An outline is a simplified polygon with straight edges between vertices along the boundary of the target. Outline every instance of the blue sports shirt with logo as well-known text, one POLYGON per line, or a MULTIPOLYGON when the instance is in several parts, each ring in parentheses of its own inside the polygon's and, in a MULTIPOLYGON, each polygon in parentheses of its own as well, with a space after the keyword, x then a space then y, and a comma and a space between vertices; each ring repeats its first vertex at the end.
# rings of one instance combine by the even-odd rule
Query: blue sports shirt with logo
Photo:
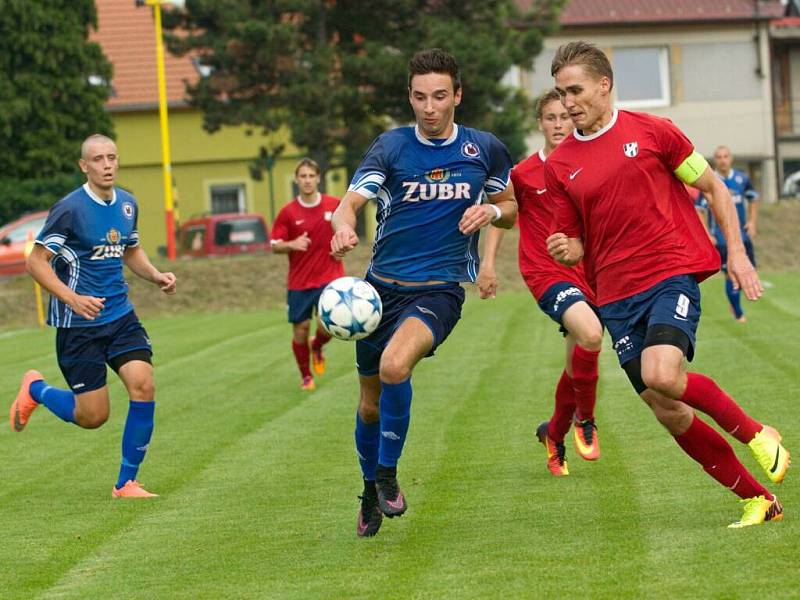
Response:
POLYGON ((55 254, 51 262, 53 269, 60 280, 77 294, 105 298, 103 309, 93 321, 86 320, 57 298, 51 297, 47 321, 49 325, 62 328, 97 326, 112 322, 134 310, 127 296, 128 286, 123 276, 123 255, 126 248, 137 246, 139 242, 137 227, 138 209, 135 198, 123 190, 114 187, 112 199, 106 202, 91 191, 87 183, 66 196, 52 207, 36 242, 55 254))
MULTIPOLYGON (((732 169, 728 177, 724 177, 720 172, 714 173, 727 187, 733 200, 739 220, 741 236, 743 241, 749 241, 749 236, 744 227, 747 221, 746 208, 746 202, 754 202, 758 200, 758 194, 753 187, 749 177, 742 171, 732 169)), ((710 210, 706 199, 701 193, 694 202, 697 206, 706 210, 708 214, 708 225, 710 233, 715 237, 718 245, 726 245, 726 241, 717 222, 710 210)))
POLYGON ((376 236, 369 270, 377 275, 401 281, 428 281, 435 280, 452 282, 475 281, 479 267, 478 232, 463 236, 457 225, 468 206, 481 203, 489 195, 500 193, 508 186, 512 161, 507 149, 493 134, 455 124, 452 135, 444 140, 430 140, 423 137, 415 126, 401 127, 384 133, 374 141, 352 179, 349 189, 378 203, 376 236))

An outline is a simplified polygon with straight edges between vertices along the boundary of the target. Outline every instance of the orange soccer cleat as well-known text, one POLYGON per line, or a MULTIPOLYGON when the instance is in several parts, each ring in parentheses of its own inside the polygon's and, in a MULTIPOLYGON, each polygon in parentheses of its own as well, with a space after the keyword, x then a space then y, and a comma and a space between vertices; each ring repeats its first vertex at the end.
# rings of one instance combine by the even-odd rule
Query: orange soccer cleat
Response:
POLYGON ((316 388, 315 383, 313 377, 309 376, 305 376, 302 380, 301 385, 301 389, 305 391, 314 391, 316 388))
POLYGON ((158 497, 158 495, 149 492, 142 488, 136 480, 128 480, 122 488, 117 489, 116 487, 112 488, 112 497, 117 498, 145 498, 158 497))
POLYGON ((563 443, 556 443, 550 439, 547 433, 548 429, 548 422, 546 421, 537 426, 536 435, 539 441, 544 445, 547 452, 547 468, 553 475, 559 477, 569 475, 568 466, 565 456, 565 447, 563 443))
POLYGON ((29 389, 32 383, 44 379, 41 373, 35 370, 29 370, 24 375, 17 395, 10 408, 9 418, 12 430, 16 432, 21 432, 27 424, 31 414, 36 409, 39 404, 31 397, 29 389))
POLYGON ((318 375, 323 375, 326 370, 326 363, 325 358, 322 351, 322 346, 318 350, 314 350, 314 344, 315 340, 313 337, 311 340, 311 349, 312 365, 314 372, 318 375))
POLYGON ((575 447, 577 452, 584 460, 591 461, 597 460, 600 456, 600 451, 596 425, 593 419, 586 419, 579 421, 576 419, 573 424, 573 438, 575 447))

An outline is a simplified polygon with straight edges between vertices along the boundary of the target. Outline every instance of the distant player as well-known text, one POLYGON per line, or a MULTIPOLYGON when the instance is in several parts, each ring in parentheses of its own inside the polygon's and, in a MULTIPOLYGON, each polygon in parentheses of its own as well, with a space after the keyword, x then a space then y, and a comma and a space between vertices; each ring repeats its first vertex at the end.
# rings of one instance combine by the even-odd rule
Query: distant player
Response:
POLYGON ((694 408, 705 413, 737 440, 747 445, 771 481, 781 483, 791 460, 777 431, 754 420, 708 376, 686 372, 684 359, 693 357, 700 314, 699 282, 719 270, 719 259, 684 187, 684 182, 703 192, 728 243, 728 274, 752 301, 762 295, 761 283, 743 248, 731 195, 683 133, 671 121, 642 113, 614 109, 611 99, 613 73, 607 57, 593 45, 580 41, 560 46, 551 64, 556 86, 577 129, 548 158, 545 168, 545 185, 555 201, 558 232, 547 240, 550 254, 568 266, 582 260, 593 278, 602 320, 609 331, 620 362, 636 390, 687 455, 699 462, 710 476, 745 500, 744 515, 731 527, 744 527, 782 518, 780 502, 746 470, 724 437, 694 414, 694 408))
POLYGON ((356 345, 357 368, 360 378, 360 401, 356 417, 355 442, 365 485, 356 529, 359 536, 373 536, 378 532, 383 516, 394 517, 404 514, 408 506, 397 482, 396 469, 408 431, 412 393, 411 375, 416 364, 443 343, 460 317, 465 292, 458 282, 474 280, 478 272, 477 231, 492 222, 499 226, 512 227, 516 216, 516 204, 509 181, 511 159, 504 145, 491 134, 454 124, 454 112, 462 97, 459 68, 451 54, 437 48, 416 53, 409 63, 408 91, 417 126, 396 128, 379 136, 369 148, 334 216, 335 235, 331 241, 332 252, 341 257, 359 243, 355 232, 356 214, 370 198, 378 200, 378 224, 372 259, 366 277, 381 295, 384 312, 379 329, 356 345), (479 203, 486 193, 490 204, 479 203))
POLYGON ((110 409, 106 364, 117 373, 128 392, 130 403, 122 440, 122 460, 118 479, 112 490, 113 498, 140 498, 156 496, 139 485, 136 477, 149 445, 153 428, 155 403, 151 343, 127 296, 128 286, 123 276, 123 263, 139 277, 156 284, 165 294, 175 294, 176 277, 155 268, 140 245, 137 228, 138 206, 133 196, 114 185, 118 167, 117 148, 111 139, 102 135, 92 135, 83 142, 79 164, 88 181, 54 205, 27 261, 28 272, 51 296, 47 323, 56 328, 56 353, 59 366, 70 390, 57 389, 48 385, 38 371, 26 371, 10 413, 12 431, 22 432, 32 413, 41 403, 63 421, 88 429, 100 427, 108 418, 110 409))
MULTIPOLYGON (((729 149, 725 146, 719 146, 714 154, 715 173, 728 188, 736 209, 741 237, 748 257, 754 266, 756 262, 752 239, 757 235, 758 194, 753 187, 747 174, 732 168, 733 158, 729 149)), ((727 243, 719 225, 708 207, 708 203, 703 195, 699 194, 696 199, 696 205, 706 212, 708 230, 713 239, 721 258, 722 271, 727 274, 727 243)), ((726 293, 733 315, 737 322, 745 323, 746 319, 741 304, 740 288, 734 286, 730 278, 726 276, 725 283, 726 293)))
MULTIPOLYGON (((540 309, 558 324, 566 342, 566 362, 556 388, 554 413, 550 419, 539 426, 537 436, 547 450, 547 467, 554 476, 569 475, 565 451, 564 438, 574 418, 575 422, 573 439, 578 454, 586 460, 597 460, 600 455, 594 412, 598 374, 598 358, 602 345, 603 329, 594 305, 594 292, 586 280, 581 263, 573 267, 562 266, 548 254, 546 241, 553 223, 553 206, 544 184, 544 167, 546 159, 574 128, 556 90, 548 90, 538 100, 535 116, 545 139, 544 147, 514 167, 510 175, 519 208, 519 268, 540 309)), ((478 281, 482 298, 493 296, 497 285, 495 260, 503 235, 503 230, 491 226, 488 230, 478 281)))
POLYGON ((292 348, 301 376, 301 389, 308 391, 315 390, 315 383, 309 367, 310 356, 315 373, 321 376, 325 371, 325 361, 322 348, 331 338, 318 323, 315 335, 309 342, 311 319, 322 291, 329 282, 344 275, 344 269, 341 261, 330 254, 329 240, 332 234, 331 224, 332 216, 339 203, 339 199, 319 192, 321 173, 319 165, 310 158, 303 158, 295 168, 295 180, 299 188, 299 195, 283 207, 276 218, 270 235, 273 252, 289 254, 289 266, 287 289, 288 320, 293 326, 292 348))

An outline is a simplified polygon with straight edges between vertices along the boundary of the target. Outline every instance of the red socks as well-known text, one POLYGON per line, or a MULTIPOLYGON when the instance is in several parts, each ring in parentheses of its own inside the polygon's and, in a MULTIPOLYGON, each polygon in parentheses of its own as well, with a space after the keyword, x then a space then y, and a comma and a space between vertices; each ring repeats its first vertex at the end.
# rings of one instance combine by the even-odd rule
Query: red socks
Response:
POLYGON ((762 425, 747 415, 738 404, 719 387, 713 380, 706 376, 698 373, 688 373, 686 390, 680 400, 688 405, 709 415, 723 429, 739 441, 747 444, 762 429, 762 425))
POLYGON ((312 346, 312 351, 319 352, 324 345, 330 341, 331 336, 319 325, 314 336, 312 346))
POLYGON ((576 416, 578 420, 590 419, 594 417, 594 410, 596 399, 596 390, 598 378, 598 363, 599 351, 590 351, 576 344, 571 358, 573 375, 572 380, 574 391, 574 398, 576 406, 576 416))
POLYGON ((309 367, 310 351, 307 343, 300 344, 292 340, 292 349, 296 359, 297 364, 301 373, 302 377, 311 377, 311 372, 309 367))
POLYGON ((674 438, 686 454, 702 465, 704 469, 710 476, 742 498, 751 498, 762 495, 768 500, 772 500, 773 496, 750 474, 737 458, 732 448, 719 433, 699 418, 695 416, 688 430, 684 433, 674 438))
POLYGON ((547 435, 553 442, 562 443, 566 434, 570 427, 575 407, 573 380, 563 371, 555 391, 555 406, 553 414, 549 422, 547 435))

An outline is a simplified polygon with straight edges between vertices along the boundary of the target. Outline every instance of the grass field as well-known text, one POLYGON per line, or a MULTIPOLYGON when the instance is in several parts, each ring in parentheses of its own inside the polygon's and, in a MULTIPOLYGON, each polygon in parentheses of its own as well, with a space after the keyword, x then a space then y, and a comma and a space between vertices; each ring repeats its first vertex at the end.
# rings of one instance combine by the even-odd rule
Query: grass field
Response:
MULTIPOLYGON (((553 324, 540 314, 527 294, 515 291, 483 303, 470 293, 461 323, 434 359, 424 361, 415 372, 411 428, 399 475, 411 508, 405 517, 385 522, 377 538, 362 541, 355 536, 359 473, 351 439, 357 390, 351 345, 338 341, 329 345, 329 370, 314 393, 301 393, 289 348, 290 330, 281 311, 150 318, 146 323, 156 350, 158 396, 156 432, 139 480, 163 497, 150 501, 113 501, 109 493, 116 476, 126 406, 123 387, 114 379, 112 419, 100 430, 88 431, 65 425, 41 408, 22 435, 0 429, 1 598, 712 598, 799 597, 800 473, 792 472, 777 490, 787 512, 783 522, 740 530, 725 528, 741 514, 736 497, 710 480, 672 441, 632 392, 607 343, 603 351, 597 415, 603 456, 598 463, 583 463, 568 445, 571 476, 556 480, 545 470, 543 449, 533 441, 533 427, 550 414, 553 388, 562 364, 562 343, 553 324)), ((750 322, 742 327, 729 318, 719 278, 704 284, 704 313, 694 368, 713 376, 756 417, 781 428, 787 446, 800 457, 798 396, 800 335, 800 273, 765 274, 772 286, 763 300, 747 306, 750 322)), ((55 363, 51 331, 19 330, 0 333, 0 396, 10 403, 24 369, 38 367, 54 384, 63 385, 55 363)), ((738 454, 763 482, 765 478, 745 448, 734 442, 738 454)))

